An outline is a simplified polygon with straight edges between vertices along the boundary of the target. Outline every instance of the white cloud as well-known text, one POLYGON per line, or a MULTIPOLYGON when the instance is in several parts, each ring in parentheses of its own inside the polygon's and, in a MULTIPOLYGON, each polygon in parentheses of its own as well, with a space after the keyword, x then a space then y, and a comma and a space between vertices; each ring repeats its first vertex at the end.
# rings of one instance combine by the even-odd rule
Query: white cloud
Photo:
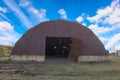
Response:
POLYGON ((13 31, 13 26, 7 22, 5 21, 1 22, 0 23, 0 31, 7 31, 8 30, 13 31))
POLYGON ((116 45, 115 48, 115 50, 120 50, 120 45, 116 45))
POLYGON ((82 25, 87 26, 86 23, 82 22, 84 23, 81 23, 82 25))
POLYGON ((76 20, 77 22, 83 24, 81 25, 87 26, 84 20, 85 18, 85 14, 84 13, 82 14, 76 18, 76 20))
POLYGON ((104 37, 99 37, 99 38, 102 42, 110 40, 108 38, 104 37))
POLYGON ((7 9, 2 7, 0 7, 0 12, 7 13, 7 9))
POLYGON ((116 23, 118 24, 111 25, 111 30, 119 30, 120 28, 120 23, 116 23))
POLYGON ((109 15, 112 11, 112 9, 109 5, 108 7, 101 9, 98 10, 96 15, 91 17, 88 16, 87 19, 91 22, 98 22, 96 23, 101 22, 101 18, 102 18, 109 15))
POLYGON ((20 35, 14 30, 14 26, 13 26, 9 23, 5 21, 1 21, 3 22, 0 22, 0 44, 3 45, 12 45, 19 39, 21 35, 20 35))
POLYGON ((19 5, 22 7, 26 7, 31 4, 28 0, 20 0, 19 5))
POLYGON ((63 9, 59 9, 58 12, 61 16, 61 19, 67 19, 67 15, 65 10, 63 9))
POLYGON ((87 19, 91 22, 99 23, 102 22, 106 24, 106 23, 109 24, 114 24, 120 22, 120 5, 119 0, 113 0, 113 2, 111 3, 112 4, 104 8, 100 9, 98 9, 96 13, 98 13, 94 16, 90 17, 88 15, 87 19))
POLYGON ((83 16, 80 16, 76 18, 76 21, 80 23, 83 21, 83 16))
POLYGON ((106 17, 104 23, 108 23, 112 25, 118 23, 120 23, 120 3, 119 6, 116 6, 113 11, 110 15, 107 16, 109 17, 106 17))
POLYGON ((49 20, 46 15, 46 12, 48 12, 44 9, 43 8, 39 10, 32 6, 31 4, 32 3, 27 0, 20 0, 19 5, 24 8, 27 9, 28 13, 33 17, 35 18, 40 22, 46 21, 49 20))
POLYGON ((7 21, 9 21, 10 22, 9 18, 2 13, 0 11, 0 16, 7 21))
POLYGON ((46 17, 46 10, 44 9, 40 9, 39 14, 38 14, 40 18, 46 17))
POLYGON ((120 42, 120 33, 116 34, 108 40, 108 44, 107 42, 106 48, 111 48, 115 47, 116 44, 119 40, 120 42))
POLYGON ((92 24, 88 27, 97 35, 102 34, 112 30, 112 28, 106 27, 99 27, 98 24, 92 24))
POLYGON ((1 16, 3 21, 3 19, 10 22, 9 18, 4 14, 8 12, 8 9, 6 8, 0 7, 0 18, 1 16))
POLYGON ((21 23, 23 23, 23 25, 27 27, 28 28, 29 28, 33 26, 31 22, 25 15, 16 3, 12 0, 3 0, 6 5, 13 11, 16 16, 20 19, 21 23))
POLYGON ((36 16, 37 19, 41 22, 49 20, 46 16, 46 11, 47 10, 43 9, 38 10, 36 9, 32 6, 28 8, 28 12, 31 14, 32 12, 32 15, 36 16))

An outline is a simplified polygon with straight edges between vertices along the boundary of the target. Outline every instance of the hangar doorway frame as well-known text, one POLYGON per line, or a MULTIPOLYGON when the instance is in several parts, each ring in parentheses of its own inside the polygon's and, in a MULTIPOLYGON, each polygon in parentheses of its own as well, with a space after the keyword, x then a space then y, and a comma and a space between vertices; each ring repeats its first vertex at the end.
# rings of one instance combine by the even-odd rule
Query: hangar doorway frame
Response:
POLYGON ((81 43, 80 39, 69 37, 46 37, 45 42, 45 60, 51 56, 53 58, 57 57, 67 59, 67 60, 77 62, 79 57, 80 49, 80 43, 81 43), (64 53, 62 52, 65 52, 66 49, 67 53, 64 53), (57 54, 56 51, 57 53, 58 51, 58 55, 54 55, 57 54), (68 55, 62 55, 63 54, 67 54, 68 55), (59 48, 59 49, 56 48, 60 47, 59 48), (60 55, 61 52, 62 54, 60 55))
POLYGON ((50 57, 55 58, 55 57, 58 58, 63 58, 68 59, 71 47, 72 42, 72 38, 70 37, 46 37, 46 39, 45 43, 46 41, 45 46, 45 59, 50 58, 50 57))

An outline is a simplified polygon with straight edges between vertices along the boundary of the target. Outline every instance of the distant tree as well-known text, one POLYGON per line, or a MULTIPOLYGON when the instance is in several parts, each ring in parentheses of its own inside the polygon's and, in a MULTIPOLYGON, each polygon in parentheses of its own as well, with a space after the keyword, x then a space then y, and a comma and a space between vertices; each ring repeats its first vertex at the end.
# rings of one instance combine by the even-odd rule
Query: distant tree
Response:
POLYGON ((4 51, 2 47, 0 47, 0 57, 3 57, 4 55, 4 51))
POLYGON ((1 45, 0 48, 0 57, 7 57, 11 54, 12 48, 11 46, 5 46, 1 45))

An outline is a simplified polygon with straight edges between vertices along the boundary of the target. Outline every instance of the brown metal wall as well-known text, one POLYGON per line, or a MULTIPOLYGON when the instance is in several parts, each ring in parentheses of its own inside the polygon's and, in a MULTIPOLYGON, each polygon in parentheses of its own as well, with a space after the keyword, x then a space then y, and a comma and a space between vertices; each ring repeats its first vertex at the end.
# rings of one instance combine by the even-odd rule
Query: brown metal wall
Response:
POLYGON ((70 55, 76 54, 81 55, 107 55, 107 53, 105 49, 103 44, 101 42, 91 30, 84 26, 78 23, 68 21, 60 20, 54 20, 56 21, 52 21, 44 22, 36 26, 29 30, 19 39, 15 45, 15 46, 12 52, 12 55, 24 55, 22 54, 29 55, 45 55, 45 45, 46 37, 69 37, 73 38, 73 43, 74 43, 72 47, 72 50, 70 55), (80 41, 80 42, 78 41, 79 39, 80 41))
POLYGON ((81 42, 80 39, 74 38, 72 38, 72 43, 71 48, 68 59, 71 61, 76 61, 74 62, 78 61, 79 54, 81 49, 80 50, 81 44, 80 46, 81 42))

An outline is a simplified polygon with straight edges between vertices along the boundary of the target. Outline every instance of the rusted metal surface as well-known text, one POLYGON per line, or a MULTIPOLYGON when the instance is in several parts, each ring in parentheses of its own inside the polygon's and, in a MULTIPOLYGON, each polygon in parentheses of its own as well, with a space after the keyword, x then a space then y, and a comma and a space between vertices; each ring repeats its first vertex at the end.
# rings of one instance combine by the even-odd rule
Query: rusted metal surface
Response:
POLYGON ((80 45, 81 43, 80 39, 74 38, 72 38, 72 43, 70 53, 68 59, 69 60, 74 62, 78 61, 79 55, 78 51, 79 53, 81 49, 78 49, 82 46, 80 45))
POLYGON ((72 49, 72 53, 69 54, 76 55, 80 55, 78 56, 87 55, 96 55, 100 56, 102 55, 106 55, 108 54, 104 47, 104 46, 94 33, 89 29, 86 27, 78 23, 74 22, 67 21, 63 20, 55 20, 53 21, 49 21, 41 23, 29 30, 19 39, 15 45, 14 49, 13 47, 12 55, 25 55, 23 54, 28 55, 45 55, 45 51, 46 37, 69 37, 73 38, 73 42, 72 46, 73 44, 71 51, 72 49), (79 42, 74 42, 74 39, 76 39, 80 40, 80 42, 78 41, 79 42))

